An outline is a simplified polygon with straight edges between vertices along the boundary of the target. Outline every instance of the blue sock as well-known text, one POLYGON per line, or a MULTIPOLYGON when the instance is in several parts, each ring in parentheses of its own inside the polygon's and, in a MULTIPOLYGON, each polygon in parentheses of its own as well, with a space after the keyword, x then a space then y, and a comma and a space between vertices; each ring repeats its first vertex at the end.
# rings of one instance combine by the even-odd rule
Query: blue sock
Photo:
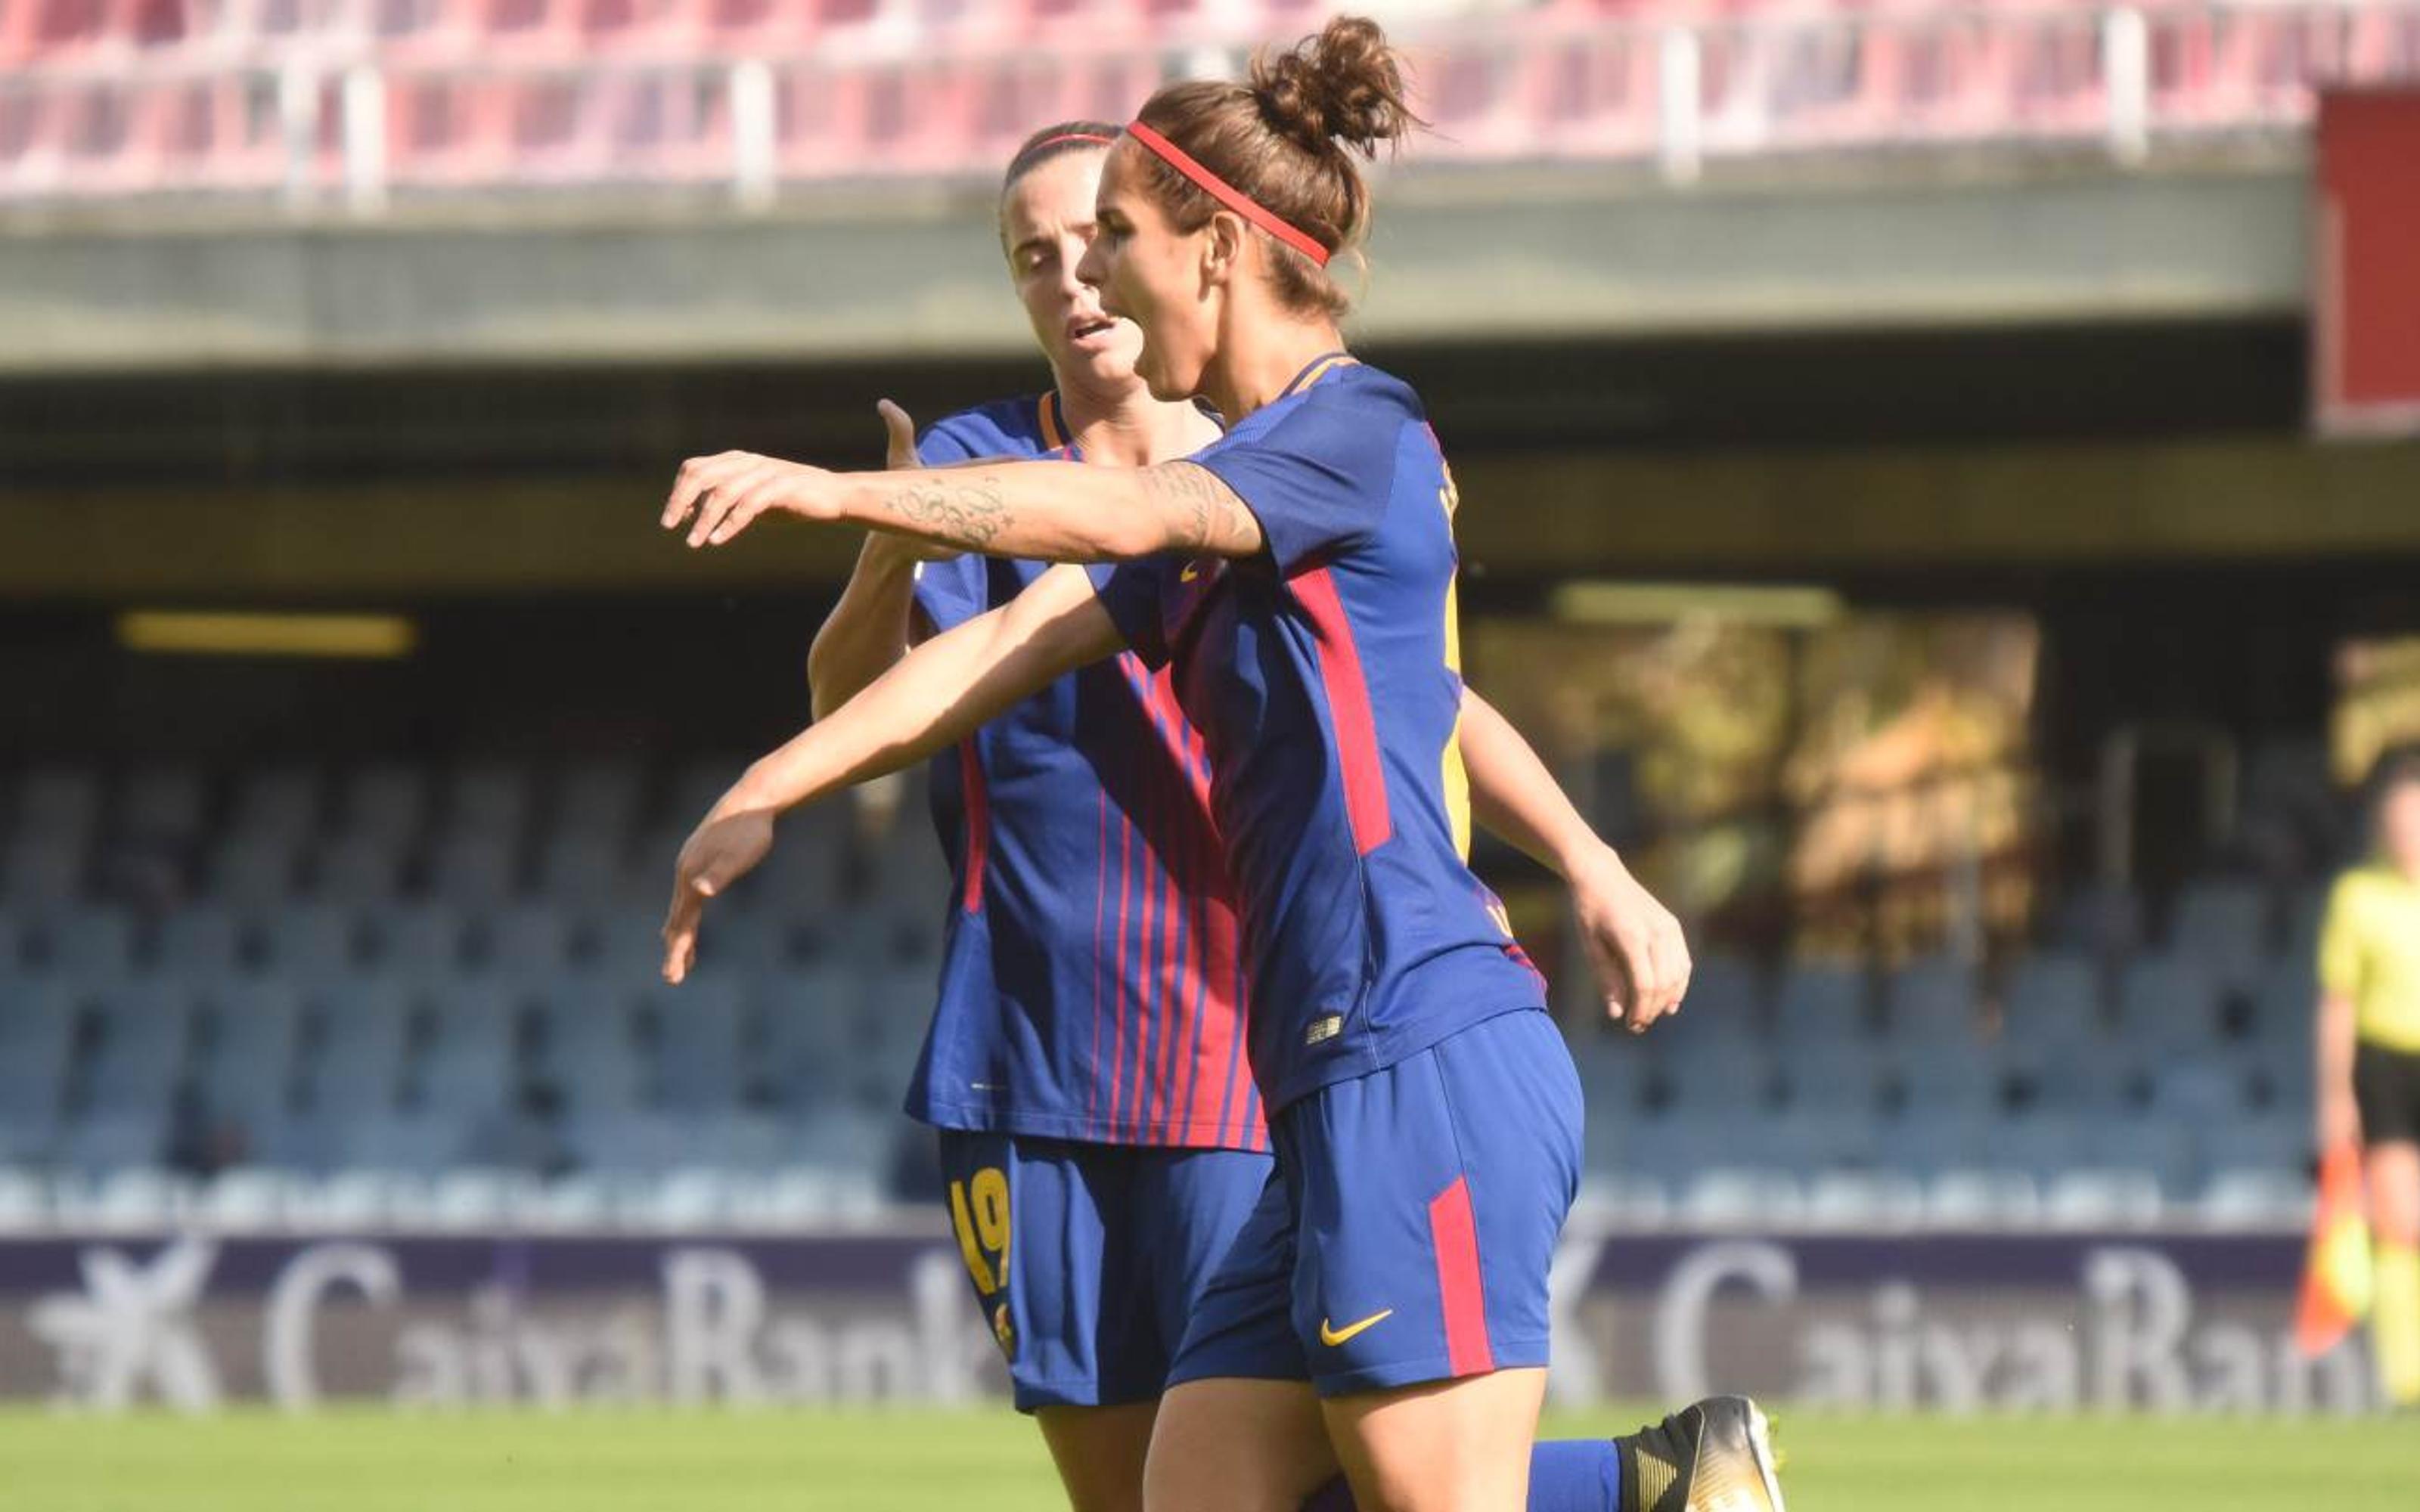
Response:
MULTIPOLYGON (((1542 1442, 1533 1446, 1527 1506, 1529 1512, 1622 1512, 1619 1451, 1611 1439, 1542 1442)), ((1322 1488, 1304 1504, 1304 1512, 1357 1512, 1346 1481, 1341 1476, 1322 1488)))
POLYGON ((1533 1446, 1528 1501, 1528 1512, 1622 1512, 1621 1466, 1618 1448, 1610 1438, 1542 1442, 1533 1446))

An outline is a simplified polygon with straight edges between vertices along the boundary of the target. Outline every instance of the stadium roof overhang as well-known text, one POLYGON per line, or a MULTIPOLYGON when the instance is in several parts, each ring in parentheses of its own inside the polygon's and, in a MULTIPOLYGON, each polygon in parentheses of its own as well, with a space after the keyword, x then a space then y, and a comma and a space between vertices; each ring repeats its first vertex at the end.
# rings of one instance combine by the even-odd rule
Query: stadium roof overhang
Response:
MULTIPOLYGON (((269 214, 165 221, 97 211, 0 224, 0 368, 23 374, 242 367, 316 368, 1013 357, 1028 339, 1003 285, 988 186, 913 185, 824 193, 753 218, 688 202, 448 203, 402 208, 383 222, 289 221, 269 214)), ((1745 332, 1784 332, 2292 315, 2305 304, 2307 170, 2271 152, 2250 162, 2167 162, 2151 170, 2007 154, 1760 164, 1679 192, 1605 165, 1401 171, 1385 185, 1359 332, 1381 344, 1597 340, 1745 332)))

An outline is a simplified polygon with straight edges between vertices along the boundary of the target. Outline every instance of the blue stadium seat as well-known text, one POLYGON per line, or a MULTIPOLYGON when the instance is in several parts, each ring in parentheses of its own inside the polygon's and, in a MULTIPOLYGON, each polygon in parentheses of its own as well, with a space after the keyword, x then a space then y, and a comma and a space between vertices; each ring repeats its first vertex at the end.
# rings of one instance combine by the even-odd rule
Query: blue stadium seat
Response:
POLYGON ((616 846, 638 825, 644 791, 644 775, 638 762, 602 757, 574 764, 562 772, 555 789, 551 826, 557 834, 587 839, 616 846))
POLYGON ((2141 1172, 2153 1178, 2163 1194, 2182 1197, 2195 1188, 2200 1177, 2192 1128, 2177 1120, 2156 1118, 2114 1120, 2102 1125, 2094 1136, 2090 1150, 2082 1158, 2092 1165, 2141 1172))
POLYGON ((1699 1170, 1721 1164, 1732 1156, 1741 1124, 1736 1117, 1697 1114, 1675 1110, 1659 1118, 1637 1121, 1629 1127, 1625 1140, 1612 1152, 1617 1158, 1616 1169, 1643 1173, 1675 1184, 1699 1170))
POLYGON ((2011 1057, 2013 1078, 2027 1107, 2045 1114, 2082 1119, 2112 1117, 2130 1112, 2140 1099, 2142 1071, 2134 1060, 2105 1046, 2078 1046, 2057 1054, 2043 1053, 2011 1057))
POLYGON ((2302 972, 2307 981, 2315 968, 2329 893, 2325 886, 2297 887, 2286 901, 2279 953, 2272 964, 2302 972))
POLYGON ((209 895, 228 905, 265 912, 283 905, 295 892, 300 872, 301 838, 288 836, 237 833, 225 837, 212 848, 209 867, 209 895))
POLYGON ((653 911, 659 923, 670 897, 678 852, 694 827, 694 818, 666 823, 643 831, 625 851, 615 885, 615 901, 619 905, 653 911))
POLYGON ((2302 1173, 2307 1171, 2315 1154, 2312 1120, 2305 1113, 2295 1111, 2237 1118, 2224 1122, 2195 1126, 2192 1131, 2197 1146, 2196 1165, 2207 1178, 2230 1170, 2269 1171, 2282 1169, 2302 1173))
POLYGON ((2261 1088, 2256 1083, 2253 1064, 2234 1046, 2213 1044, 2193 1052, 2179 1051, 2158 1056, 2143 1063, 2149 1110, 2152 1115, 2188 1127, 2242 1119, 2260 1099, 2261 1088))
POLYGON ((2308 1041, 2313 1033, 2319 995, 2316 955, 2287 956, 2272 964, 2255 986, 2252 995, 2252 1014, 2246 1026, 2248 1038, 2258 1046, 2273 1047, 2293 1041, 2308 1041))
POLYGON ((1912 1109, 1876 1127, 1877 1163, 1882 1167, 1924 1175, 1987 1165, 1994 1153, 1993 1137, 2003 1123, 1995 1114, 1977 1108, 1912 1109))
POLYGON ((1693 961, 1691 978, 1683 999, 1683 1016, 1714 1017, 1750 1032, 1760 1032, 1767 1021, 1764 980, 1751 963, 1722 952, 1711 952, 1693 961))
POLYGON ((2172 955, 2145 957, 2129 964, 2120 978, 2118 1030, 2124 1042, 2139 1051, 2167 1055, 2192 1055, 2212 1047, 2220 1038, 2224 979, 2197 958, 2172 955))
POLYGON ((92 1108, 64 1131, 60 1149, 62 1165, 78 1171, 100 1172, 128 1167, 156 1165, 165 1153, 164 1100, 153 1103, 130 1103, 92 1108))
MULTIPOLYGON (((535 881, 537 895, 560 904, 587 909, 606 908, 615 901, 626 861, 624 841, 617 836, 591 830, 558 827, 544 838, 536 853, 535 881)), ((666 895, 670 895, 670 872, 662 878, 666 895)))
POLYGON ((547 984, 565 975, 574 961, 578 927, 575 917, 550 900, 516 903, 484 913, 473 924, 474 959, 487 976, 547 984))
POLYGON ((492 909, 504 903, 519 894, 519 850, 511 831, 504 829, 455 829, 442 836, 432 849, 428 862, 428 887, 431 894, 463 908, 492 909))
POLYGON ((660 1103, 669 1110, 685 1114, 735 1105, 739 1102, 744 1018, 741 994, 737 982, 699 982, 650 992, 641 996, 639 1011, 649 1026, 660 1103))
POLYGON ((301 994, 288 984, 254 979, 218 983, 207 993, 209 1033, 202 1082, 207 1104, 213 1114, 241 1118, 249 1127, 260 1127, 286 1115, 293 1087, 303 1022, 301 994))
POLYGON ((376 764, 355 768, 345 781, 341 805, 343 831, 347 834, 381 841, 399 851, 426 830, 429 816, 428 779, 422 768, 400 764, 376 764))
POLYGON ((406 980, 428 982, 447 979, 462 971, 467 930, 465 918, 448 903, 434 902, 385 909, 370 915, 375 946, 372 958, 380 973, 406 980))
MULTIPOLYGON (((779 839, 762 868, 762 883, 756 893, 757 906, 781 918, 816 918, 840 907, 845 902, 848 861, 845 833, 827 824, 815 828, 801 827, 794 833, 786 821, 779 839)), ((938 914, 948 893, 948 880, 945 873, 938 890, 926 895, 938 914)), ((921 873, 922 880, 902 883, 907 886, 923 886, 930 877, 921 873)), ((923 841, 938 850, 938 844, 928 833, 923 841)), ((876 885, 886 888, 893 885, 887 880, 876 885)))
MULTIPOLYGON (((657 812, 658 829, 686 835, 745 771, 755 756, 752 751, 693 758, 679 764, 667 786, 663 807, 657 812)), ((668 889, 670 872, 668 852, 665 872, 668 889)))
POLYGON ((1705 1047, 1660 1063, 1657 1079, 1665 1101, 1676 1111, 1701 1116, 1726 1114, 1734 1119, 1757 1118, 1774 1105, 1777 1092, 1775 1052, 1762 1042, 1743 1038, 1723 1040, 1720 1054, 1705 1047))
POLYGON ((51 1154, 65 1103, 65 1080, 60 1071, 16 1065, 0 1058, 0 1165, 40 1163, 51 1154))
POLYGON ((1902 1045, 1973 1046, 1982 1042, 1977 1010, 1980 991, 1975 971, 1967 963, 1949 957, 1929 957, 1907 964, 1890 977, 1885 991, 1885 1019, 1891 1038, 1902 1045))
POLYGON ((1781 1044, 1793 1047, 1826 1041, 1869 1039, 1874 1026, 1867 1006, 1868 984, 1863 973, 1849 967, 1822 963, 1800 962, 1784 971, 1775 1002, 1774 1032, 1781 1044))
POLYGON ((441 986, 432 1001, 431 1039, 425 1044, 409 1079, 415 1107, 473 1115, 504 1106, 520 1081, 519 1039, 521 1000, 518 994, 491 985, 456 982, 441 986))
POLYGON ((2007 1103, 2009 1072, 1997 1046, 1983 1043, 1953 1044, 1895 1041, 1890 1047, 1895 1072, 1893 1079, 1902 1109, 1909 1113, 1957 1113, 1978 1117, 1993 1115, 2007 1103))
POLYGON ((29 1082, 59 1082, 67 1072, 75 1036, 82 989, 74 985, 0 973, 0 1072, 29 1082))
POLYGON ((2123 885, 2096 883, 2080 889, 2064 902, 2057 910, 2051 935, 2061 949, 2101 960, 2119 958, 2139 948, 2146 936, 2143 902, 2137 893, 2123 885))
POLYGON ((2005 1120, 1990 1133, 1989 1165, 2026 1172, 2039 1180, 2046 1180, 2088 1160, 2096 1144, 2096 1125, 2078 1117, 2039 1114, 2005 1120))
POLYGON ((350 906, 391 903, 403 895, 407 856, 405 841, 369 833, 350 833, 331 837, 318 849, 312 863, 313 890, 321 900, 350 906))
POLYGON ((170 843, 187 842, 201 834, 207 817, 208 789, 199 770, 183 764, 154 764, 136 771, 128 779, 119 795, 116 815, 119 831, 131 837, 170 843))
POLYGON ((344 1127, 346 1162, 353 1166, 404 1172, 430 1172, 457 1163, 466 1146, 466 1128, 458 1112, 377 1115, 349 1120, 344 1127))
POLYGON ((1743 1126, 1734 1139, 1734 1149, 1768 1166, 1801 1173, 1825 1169, 1864 1168, 1876 1165, 1885 1153, 1884 1124, 1871 1111, 1860 1108, 1843 1109, 1819 1106, 1806 1109, 1792 1108, 1770 1119, 1753 1121, 1743 1126))
POLYGON ((483 760, 460 764, 450 773, 447 785, 446 827, 454 833, 488 835, 509 842, 525 828, 530 815, 532 785, 529 770, 516 762, 483 760))
POLYGON ((101 786, 98 775, 90 769, 43 765, 26 771, 19 784, 13 825, 0 826, 17 835, 62 842, 80 849, 88 842, 97 828, 101 810, 101 786))
POLYGON ((255 770, 237 778, 229 825, 231 832, 299 844, 314 832, 320 820, 322 793, 319 775, 306 768, 287 766, 255 770))
POLYGON ((194 1004, 193 991, 178 983, 147 981, 117 984, 104 991, 96 1005, 103 1035, 85 1079, 86 1106, 116 1115, 138 1108, 165 1109, 186 1064, 194 1004))
POLYGON ((262 928, 266 968, 288 980, 311 985, 331 982, 352 973, 361 964, 361 926, 359 917, 347 905, 330 903, 293 903, 268 916, 262 928))
POLYGON ((135 959, 135 929, 132 918, 117 907, 83 907, 55 915, 37 927, 43 942, 41 962, 51 975, 76 982, 115 982, 132 972, 135 959))
POLYGON ((2212 878, 2196 881, 2186 887, 2178 900, 2169 941, 2173 953, 2229 986, 2249 984, 2271 953, 2270 899, 2257 883, 2240 879, 2212 878))
POLYGON ((63 836, 30 833, 18 835, 0 847, 0 898, 23 909, 51 911, 74 903, 83 895, 87 856, 83 841, 63 836))
MULTIPOLYGON (((579 928, 590 945, 585 958, 576 963, 573 975, 625 991, 639 991, 659 980, 664 949, 660 934, 670 890, 668 872, 664 896, 648 904, 633 904, 594 913, 579 928)), ((715 975, 721 964, 725 919, 718 915, 708 918, 701 940, 700 973, 715 975)))
POLYGON ((787 972, 757 982, 753 993, 763 1048, 755 1064, 742 1069, 752 1091, 773 1097, 791 1108, 813 1107, 842 1094, 858 1041, 853 1006, 856 975, 838 965, 787 972))
POLYGON ((628 998, 620 995, 595 997, 559 992, 543 998, 537 1010, 543 1026, 540 1072, 560 1090, 566 1105, 576 1113, 636 1109, 650 1101, 653 1077, 643 1057, 628 998))
POLYGON ((2012 970, 2003 1004, 2001 1040, 2012 1056, 2026 1058, 2056 1057, 2085 1052, 2107 1042, 2108 1031, 2101 1010, 2099 973, 2090 958, 2069 952, 2045 952, 2023 958, 2012 970))
POLYGON ((1891 1088, 1890 1073, 1874 1042, 1859 1037, 1804 1042, 1782 1053, 1776 1058, 1785 1099, 1792 1111, 1853 1114, 1871 1119, 1880 1117, 1891 1088))
POLYGON ((1591 1126, 1600 1120, 1617 1120, 1634 1114, 1647 1100, 1652 1067, 1642 1045, 1626 1032, 1590 1026, 1571 1034, 1570 1042, 1591 1126))
POLYGON ((305 1105, 320 1118, 339 1118, 354 1113, 386 1113, 396 1106, 410 1049, 412 1001, 407 989, 398 982, 359 978, 327 992, 320 1001, 318 1045, 302 1078, 305 1105))
POLYGON ((159 922, 154 958, 157 972, 190 981, 232 976, 243 963, 243 930, 238 916, 230 909, 213 904, 194 904, 168 913, 159 922))

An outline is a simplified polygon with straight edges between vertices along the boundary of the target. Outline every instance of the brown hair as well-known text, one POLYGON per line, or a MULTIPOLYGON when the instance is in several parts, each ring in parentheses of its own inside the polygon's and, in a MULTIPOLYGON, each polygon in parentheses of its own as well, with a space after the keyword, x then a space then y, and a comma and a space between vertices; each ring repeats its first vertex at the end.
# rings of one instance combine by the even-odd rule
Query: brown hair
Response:
POLYGON ((1032 133, 1014 154, 1004 173, 1001 188, 1003 196, 1026 176, 1044 163, 1069 153, 1085 150, 1106 150, 1114 144, 1124 129, 1121 125, 1094 120, 1068 120, 1046 126, 1032 133))
MULTIPOLYGON (((1373 159, 1381 143, 1398 141, 1421 122, 1408 108, 1400 58, 1374 21, 1348 16, 1332 19, 1320 33, 1283 52, 1264 53, 1255 59, 1248 82, 1195 81, 1165 85, 1145 103, 1138 117, 1225 181, 1334 254, 1353 249, 1367 236, 1371 213, 1369 193, 1351 153, 1373 159)), ((1312 259, 1271 238, 1268 259, 1274 289, 1288 307, 1340 316, 1350 307, 1350 298, 1312 259)), ((1139 154, 1153 198, 1180 230, 1197 230, 1219 208, 1216 200, 1169 164, 1148 152, 1139 154)))

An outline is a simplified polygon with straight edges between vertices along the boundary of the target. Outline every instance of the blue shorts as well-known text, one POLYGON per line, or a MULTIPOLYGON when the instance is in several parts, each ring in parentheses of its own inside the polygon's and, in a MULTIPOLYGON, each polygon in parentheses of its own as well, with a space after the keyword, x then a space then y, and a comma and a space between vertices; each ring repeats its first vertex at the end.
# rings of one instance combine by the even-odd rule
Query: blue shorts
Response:
POLYGON ((941 1130, 940 1164, 953 1227, 980 1304, 1008 1360, 1016 1409, 1113 1405, 1157 1399, 1197 1300, 1267 1183, 1274 1161, 1266 1154, 1229 1150, 1117 1146, 991 1133, 941 1130))
POLYGON ((1201 1301, 1169 1382, 1214 1378, 1308 1380, 1326 1396, 1547 1364, 1549 1268, 1580 1178, 1583 1108, 1577 1075, 1560 1034, 1544 1011, 1513 1011, 1483 1021, 1386 1070, 1328 1086, 1285 1107, 1271 1122, 1279 1170, 1201 1301))

